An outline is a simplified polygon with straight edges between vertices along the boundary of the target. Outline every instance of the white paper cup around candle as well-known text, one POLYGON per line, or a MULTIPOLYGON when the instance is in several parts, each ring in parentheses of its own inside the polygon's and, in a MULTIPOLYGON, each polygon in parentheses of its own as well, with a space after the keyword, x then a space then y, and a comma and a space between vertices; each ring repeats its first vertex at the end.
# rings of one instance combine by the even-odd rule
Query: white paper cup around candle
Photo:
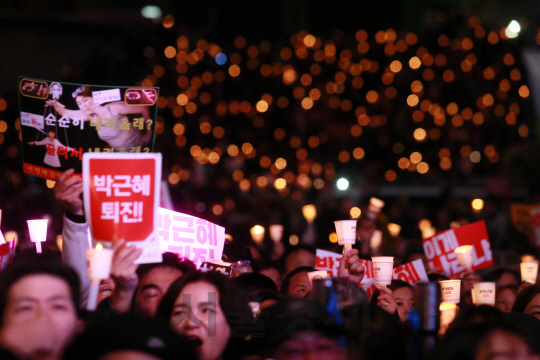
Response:
POLYGON ((520 264, 521 276, 523 282, 527 282, 531 284, 535 284, 536 282, 538 271, 538 263, 533 261, 529 262, 523 262, 520 264))
POLYGON ((372 257, 372 263, 375 280, 375 285, 384 285, 386 286, 391 284, 393 273, 393 257, 383 256, 378 257, 372 257))
POLYGON ((111 249, 105 249, 99 242, 95 249, 87 249, 88 270, 88 274, 91 280, 91 285, 87 305, 87 310, 94 311, 97 306, 97 301, 101 280, 109 279, 112 263, 112 259, 115 252, 111 249))
POLYGON ((35 243, 37 253, 42 253, 41 242, 46 242, 47 233, 48 219, 40 219, 38 220, 27 220, 29 231, 31 241, 35 243))
POLYGON ((476 296, 475 289, 474 286, 472 290, 471 288, 471 296, 472 302, 475 306, 476 304, 476 296))
POLYGON ((447 326, 451 324, 451 323, 454 319, 456 315, 457 306, 455 303, 451 302, 447 302, 443 301, 440 305, 439 310, 440 308, 440 320, 441 326, 447 326))
POLYGON ((460 296, 461 280, 445 280, 439 281, 441 288, 442 302, 448 302, 454 303, 456 304, 460 302, 460 296))
POLYGON ((283 225, 275 224, 269 226, 269 234, 271 239, 275 242, 280 242, 282 238, 284 229, 283 225))
POLYGON ((339 245, 349 245, 345 247, 350 249, 356 241, 356 228, 357 220, 342 220, 338 221, 334 221, 337 236, 339 245))
POLYGON ((307 274, 311 285, 313 282, 313 280, 323 280, 327 279, 327 271, 323 270, 324 271, 318 271, 308 272, 307 274))
POLYGON ((495 302, 496 290, 495 282, 480 282, 474 284, 475 300, 475 305, 488 305, 495 306, 495 302))
POLYGON ((472 272, 473 258, 472 250, 472 246, 468 245, 464 245, 459 247, 454 250, 460 263, 462 267, 466 268, 469 272, 472 272))

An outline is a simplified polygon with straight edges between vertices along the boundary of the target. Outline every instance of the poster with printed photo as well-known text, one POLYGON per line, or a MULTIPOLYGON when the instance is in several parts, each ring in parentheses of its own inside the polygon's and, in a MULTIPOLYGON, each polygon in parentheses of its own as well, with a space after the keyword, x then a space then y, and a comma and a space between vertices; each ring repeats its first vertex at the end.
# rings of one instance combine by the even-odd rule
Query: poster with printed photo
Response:
POLYGON ((19 77, 19 97, 23 155, 23 168, 25 173, 55 180, 67 169, 74 168, 76 174, 80 174, 82 169, 82 157, 84 153, 116 152, 123 153, 147 153, 153 150, 159 88, 138 87, 100 86, 57 82, 19 77))

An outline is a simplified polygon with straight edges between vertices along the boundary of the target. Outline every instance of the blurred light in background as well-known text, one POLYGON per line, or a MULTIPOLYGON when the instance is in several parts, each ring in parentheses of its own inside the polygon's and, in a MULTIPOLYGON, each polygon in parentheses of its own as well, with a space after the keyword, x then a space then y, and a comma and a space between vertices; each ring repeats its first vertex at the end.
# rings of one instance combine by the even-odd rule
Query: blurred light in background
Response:
POLYGON ((143 17, 150 19, 160 19, 162 15, 162 13, 161 9, 157 6, 147 5, 142 8, 141 13, 143 17))

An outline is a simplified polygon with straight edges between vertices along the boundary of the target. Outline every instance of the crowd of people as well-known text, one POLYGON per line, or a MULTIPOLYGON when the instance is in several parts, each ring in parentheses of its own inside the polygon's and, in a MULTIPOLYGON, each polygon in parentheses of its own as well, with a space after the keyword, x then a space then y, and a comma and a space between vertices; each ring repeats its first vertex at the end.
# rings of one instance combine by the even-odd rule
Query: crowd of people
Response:
MULTIPOLYGON (((342 256, 336 278, 313 280, 307 275, 316 268, 315 249, 304 243, 291 247, 271 259, 257 256, 255 249, 227 241, 222 258, 233 265, 228 275, 214 271, 200 271, 192 261, 164 252, 162 262, 138 265, 134 263, 140 255, 140 250, 121 241, 115 242, 110 279, 101 281, 97 310, 86 311, 91 282, 86 271, 87 225, 84 218, 80 178, 70 177, 69 170, 56 182, 55 196, 65 209, 62 251, 46 245, 43 254, 21 247, 12 262, 0 272, 0 358, 5 359, 142 359, 198 359, 202 360, 237 359, 540 359, 540 286, 522 282, 519 274, 510 269, 498 268, 482 273, 468 272, 461 278, 461 298, 456 316, 452 323, 426 327, 426 320, 439 324, 438 301, 435 308, 423 300, 427 283, 412 285, 400 280, 393 280, 390 286, 379 286, 371 297, 359 286, 367 270, 360 259, 370 257, 356 246, 342 256), (496 306, 472 304, 471 293, 474 283, 489 281, 496 284, 496 306)), ((443 275, 430 272, 428 279, 435 284, 447 278, 443 275)))

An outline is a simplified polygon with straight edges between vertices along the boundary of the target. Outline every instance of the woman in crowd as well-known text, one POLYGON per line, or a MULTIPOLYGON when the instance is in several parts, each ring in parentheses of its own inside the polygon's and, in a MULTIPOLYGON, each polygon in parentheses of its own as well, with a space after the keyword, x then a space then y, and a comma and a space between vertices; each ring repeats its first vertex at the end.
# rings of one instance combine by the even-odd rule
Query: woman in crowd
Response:
POLYGON ((531 285, 520 291, 515 300, 512 310, 514 312, 522 312, 536 317, 540 320, 540 285, 531 285))
POLYGON ((511 312, 518 293, 518 287, 514 285, 506 285, 496 289, 496 307, 500 310, 506 313, 511 312))
POLYGON ((392 280, 391 284, 387 288, 383 287, 378 287, 372 298, 372 304, 376 304, 377 306, 391 314, 398 313, 400 319, 402 323, 409 322, 408 313, 414 306, 415 300, 412 286, 405 282, 400 280, 392 280))
POLYGON ((218 273, 212 272, 205 273, 197 272, 185 276, 175 281, 164 296, 158 308, 156 316, 169 321, 171 325, 178 333, 187 337, 193 344, 199 355, 200 360, 237 359, 245 349, 245 338, 252 327, 252 313, 250 308, 243 303, 234 285, 229 279, 218 273))

